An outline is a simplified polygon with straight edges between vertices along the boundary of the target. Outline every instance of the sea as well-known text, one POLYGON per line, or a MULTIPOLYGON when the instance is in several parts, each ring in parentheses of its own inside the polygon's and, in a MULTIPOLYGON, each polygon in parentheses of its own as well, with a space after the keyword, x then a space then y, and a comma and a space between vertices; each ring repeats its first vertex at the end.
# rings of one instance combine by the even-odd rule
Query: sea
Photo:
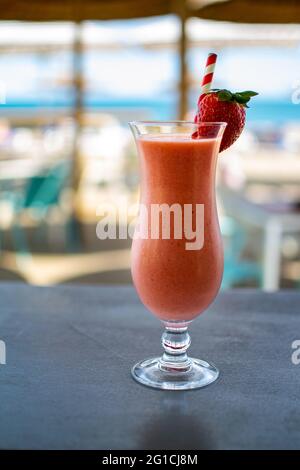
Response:
MULTIPOLYGON (((121 123, 126 122, 131 119, 160 120, 170 120, 177 119, 178 100, 176 96, 164 95, 153 97, 138 97, 102 96, 98 94, 93 95, 91 94, 84 97, 83 102, 84 107, 87 112, 109 113, 117 116, 121 123)), ((46 94, 37 96, 15 97, 11 97, 7 99, 5 104, 0 104, 0 111, 2 116, 7 116, 22 115, 33 116, 42 112, 44 115, 56 113, 63 113, 71 110, 74 105, 75 100, 71 93, 57 93, 56 95, 46 94)), ((282 99, 263 99, 258 97, 253 99, 247 112, 247 121, 250 126, 281 126, 290 123, 300 123, 300 104, 294 104, 290 98, 282 99)), ((198 97, 194 96, 189 99, 189 106, 192 115, 198 97)))

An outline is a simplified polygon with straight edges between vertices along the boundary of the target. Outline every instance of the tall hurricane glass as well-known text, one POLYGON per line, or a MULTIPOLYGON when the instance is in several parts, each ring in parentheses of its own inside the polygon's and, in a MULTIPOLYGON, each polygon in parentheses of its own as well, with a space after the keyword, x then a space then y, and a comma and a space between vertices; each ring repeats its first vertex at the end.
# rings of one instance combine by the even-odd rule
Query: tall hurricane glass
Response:
POLYGON ((144 360, 133 367, 132 374, 135 380, 150 387, 165 389, 180 390, 203 387, 217 379, 219 373, 216 367, 203 360, 191 358, 187 355, 187 350, 190 345, 190 337, 187 330, 190 322, 204 311, 211 303, 219 291, 223 272, 223 252, 217 213, 215 195, 215 176, 217 159, 221 140, 226 123, 197 123, 176 121, 174 122, 134 122, 130 123, 135 139, 140 161, 141 183, 140 208, 132 246, 132 271, 133 281, 140 299, 147 308, 162 321, 165 327, 162 337, 163 352, 162 356, 144 360))

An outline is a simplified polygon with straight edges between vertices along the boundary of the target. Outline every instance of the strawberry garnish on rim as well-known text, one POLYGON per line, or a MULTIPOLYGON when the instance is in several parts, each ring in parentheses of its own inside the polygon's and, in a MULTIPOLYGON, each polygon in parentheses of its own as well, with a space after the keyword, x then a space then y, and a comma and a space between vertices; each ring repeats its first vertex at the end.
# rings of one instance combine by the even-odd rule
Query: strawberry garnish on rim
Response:
MULTIPOLYGON (((195 123, 216 122, 226 122, 227 124, 222 139, 220 147, 220 152, 231 146, 239 137, 245 125, 246 109, 251 98, 259 94, 253 91, 246 91, 233 93, 226 89, 214 89, 206 93, 202 93, 198 101, 198 111, 195 117, 195 123)), ((200 128, 191 136, 194 138, 204 137, 203 133, 200 128)))

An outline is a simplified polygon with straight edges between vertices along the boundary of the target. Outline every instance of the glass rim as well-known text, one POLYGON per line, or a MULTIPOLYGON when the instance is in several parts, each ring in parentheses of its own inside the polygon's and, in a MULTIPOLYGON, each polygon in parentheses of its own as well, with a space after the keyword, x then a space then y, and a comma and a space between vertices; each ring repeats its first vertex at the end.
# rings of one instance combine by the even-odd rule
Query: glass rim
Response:
POLYGON ((198 127, 202 125, 209 126, 218 126, 223 127, 227 126, 227 122, 221 121, 210 122, 206 122, 202 121, 198 123, 192 122, 194 121, 176 120, 165 121, 147 120, 136 120, 132 121, 129 121, 128 124, 132 126, 145 125, 161 126, 166 125, 187 125, 198 126, 198 127))

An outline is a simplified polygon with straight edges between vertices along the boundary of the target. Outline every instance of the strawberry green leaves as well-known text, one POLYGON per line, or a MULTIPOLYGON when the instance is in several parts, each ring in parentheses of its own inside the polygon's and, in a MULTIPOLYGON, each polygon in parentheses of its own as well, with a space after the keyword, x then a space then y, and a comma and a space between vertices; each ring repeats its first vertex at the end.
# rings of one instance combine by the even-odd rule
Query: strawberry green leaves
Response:
POLYGON ((258 93, 250 90, 239 92, 233 93, 230 91, 226 89, 215 89, 211 90, 212 93, 216 93, 220 101, 235 102, 245 107, 248 107, 248 103, 252 97, 256 96, 259 94, 258 93))
POLYGON ((220 90, 217 92, 218 98, 222 101, 232 101, 233 99, 233 95, 229 90, 225 90, 224 88, 224 90, 220 90))

